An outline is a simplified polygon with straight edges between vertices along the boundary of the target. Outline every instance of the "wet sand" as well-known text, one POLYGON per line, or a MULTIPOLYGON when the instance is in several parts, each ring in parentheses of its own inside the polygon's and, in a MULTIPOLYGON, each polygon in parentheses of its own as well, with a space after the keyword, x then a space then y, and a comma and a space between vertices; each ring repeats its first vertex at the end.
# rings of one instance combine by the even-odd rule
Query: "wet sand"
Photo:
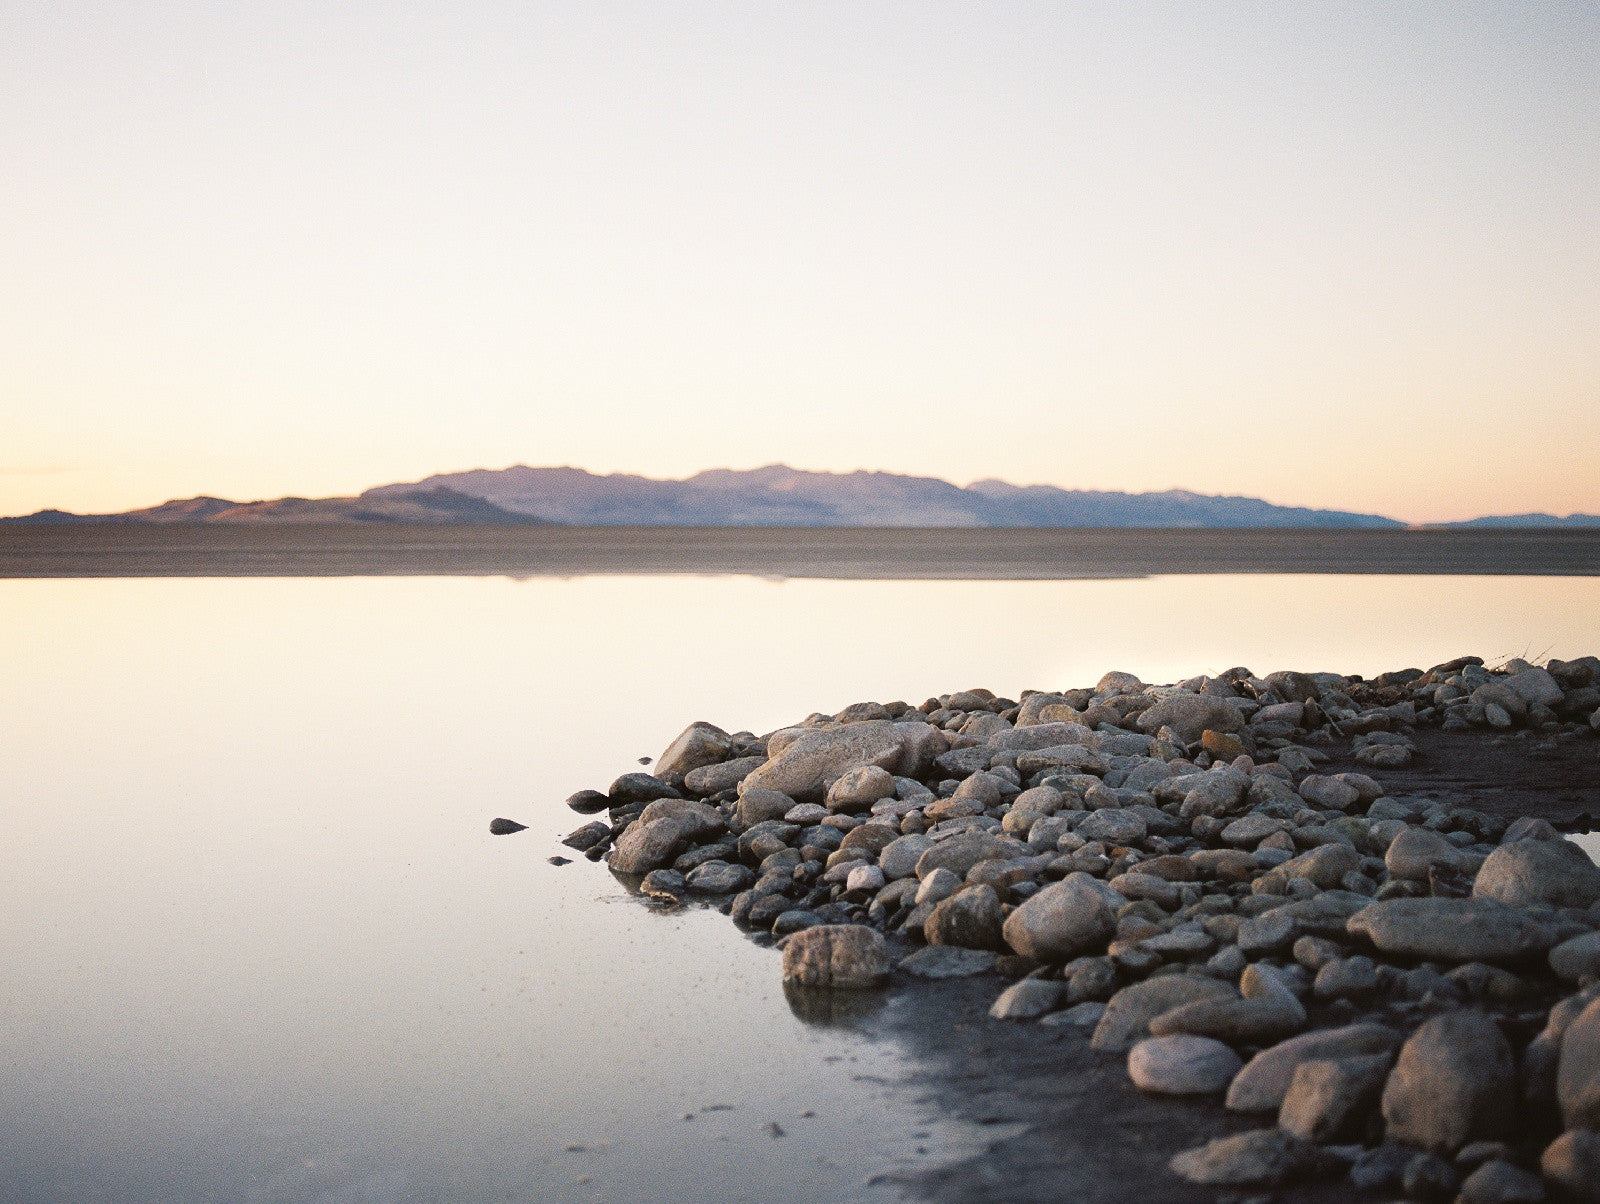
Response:
POLYGON ((1600 530, 1292 530, 896 528, 681 528, 655 527, 296 525, 112 525, 0 527, 0 577, 367 576, 497 575, 519 577, 613 574, 735 574, 802 578, 1035 580, 1212 573, 1287 573, 1600 576, 1600 530))

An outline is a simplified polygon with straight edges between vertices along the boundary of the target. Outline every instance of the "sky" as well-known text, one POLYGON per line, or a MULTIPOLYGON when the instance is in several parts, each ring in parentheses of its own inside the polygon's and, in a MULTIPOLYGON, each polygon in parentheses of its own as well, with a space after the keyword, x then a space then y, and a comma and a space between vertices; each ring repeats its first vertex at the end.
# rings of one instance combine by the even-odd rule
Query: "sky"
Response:
POLYGON ((524 462, 668 476, 773 463, 1136 491, 1177 487, 1433 521, 1530 510, 1600 512, 1600 12, 1593 3, 940 3, 414 3, 11 2, 0 21, 0 512, 122 509, 205 492, 235 498, 340 494, 441 471, 524 462))

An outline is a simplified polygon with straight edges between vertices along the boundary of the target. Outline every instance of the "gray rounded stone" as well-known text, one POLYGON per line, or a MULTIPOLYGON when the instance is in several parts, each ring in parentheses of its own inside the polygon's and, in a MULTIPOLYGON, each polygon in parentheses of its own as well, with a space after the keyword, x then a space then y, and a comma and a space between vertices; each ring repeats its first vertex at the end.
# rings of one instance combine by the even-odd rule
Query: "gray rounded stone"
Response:
POLYGON ((1382 1108, 1390 1140, 1441 1154, 1450 1154, 1473 1140, 1498 1139, 1510 1132, 1516 1096, 1515 1066, 1512 1051, 1494 1021, 1476 1010, 1461 1010, 1440 1015, 1424 1023, 1404 1044, 1383 1091, 1382 1108))
POLYGON ((1128 1073, 1135 1086, 1146 1092, 1168 1095, 1203 1095, 1221 1093, 1242 1066, 1241 1060, 1226 1044, 1210 1038, 1185 1034, 1152 1037, 1139 1042, 1128 1053, 1128 1073))
POLYGON ((1043 888, 1023 902, 1004 922, 1003 935, 1006 944, 1017 953, 1046 962, 1064 962, 1081 953, 1103 948, 1115 931, 1116 918, 1100 884, 1079 871, 1043 888))
POLYGON ((1498 846, 1488 857, 1479 871, 1473 887, 1474 897, 1494 899, 1513 905, 1587 908, 1600 900, 1600 870, 1577 845, 1565 840, 1522 840, 1498 846))
POLYGON ((1460 962, 1513 960, 1547 951, 1555 942, 1555 932, 1521 910, 1491 898, 1458 899, 1425 897, 1392 899, 1373 903, 1351 917, 1346 927, 1351 935, 1366 937, 1382 952, 1421 959, 1460 962))

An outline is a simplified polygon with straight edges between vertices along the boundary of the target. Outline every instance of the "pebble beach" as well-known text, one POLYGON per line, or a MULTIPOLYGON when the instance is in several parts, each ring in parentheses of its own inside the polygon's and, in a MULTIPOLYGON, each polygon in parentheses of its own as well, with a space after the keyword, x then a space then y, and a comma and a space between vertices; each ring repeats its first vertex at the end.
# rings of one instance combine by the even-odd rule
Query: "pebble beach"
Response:
MULTIPOLYGON (((568 800, 588 820, 564 844, 608 868, 652 907, 713 906, 767 944, 796 1012, 822 1014, 874 993, 931 993, 957 982, 989 1002, 985 1022, 1073 1047, 1059 1074, 1118 1071, 1149 1109, 1187 1109, 1177 1129, 1194 1141, 1140 1171, 1181 1199, 1280 1192, 1477 1201, 1600 1200, 1600 869, 1566 832, 1588 830, 1600 768, 1600 658, 1495 665, 1468 658, 1365 678, 1328 673, 1232 671, 1159 686, 1113 671, 1091 687, 1029 691, 1014 699, 973 688, 912 703, 861 702, 761 735, 692 722, 650 766, 568 800)), ((1037 1165, 1027 1183, 1048 1192, 1050 1168, 1037 1165)))

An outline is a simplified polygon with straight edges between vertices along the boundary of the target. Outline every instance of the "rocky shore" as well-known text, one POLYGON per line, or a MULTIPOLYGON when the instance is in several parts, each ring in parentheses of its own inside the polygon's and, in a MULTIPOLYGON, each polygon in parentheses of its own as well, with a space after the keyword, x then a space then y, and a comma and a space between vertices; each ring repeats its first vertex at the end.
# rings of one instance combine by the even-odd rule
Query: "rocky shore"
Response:
POLYGON ((782 972, 796 1010, 825 1014, 861 991, 982 992, 992 1024, 1049 1038, 1052 1062, 1027 1074, 1102 1078, 1111 1065, 1156 1107, 1220 1102, 1174 1126, 1196 1140, 1162 1161, 1173 1199, 1273 1193, 1476 1201, 1600 1200, 1600 869, 1555 826, 1585 828, 1600 804, 1600 658, 1488 667, 1472 657, 1364 680, 1330 673, 1232 671, 1159 687, 1113 671, 1092 687, 1003 698, 971 689, 922 702, 861 703, 761 736, 692 723, 653 765, 568 802, 594 819, 565 840, 662 907, 705 901, 782 948, 782 972))

